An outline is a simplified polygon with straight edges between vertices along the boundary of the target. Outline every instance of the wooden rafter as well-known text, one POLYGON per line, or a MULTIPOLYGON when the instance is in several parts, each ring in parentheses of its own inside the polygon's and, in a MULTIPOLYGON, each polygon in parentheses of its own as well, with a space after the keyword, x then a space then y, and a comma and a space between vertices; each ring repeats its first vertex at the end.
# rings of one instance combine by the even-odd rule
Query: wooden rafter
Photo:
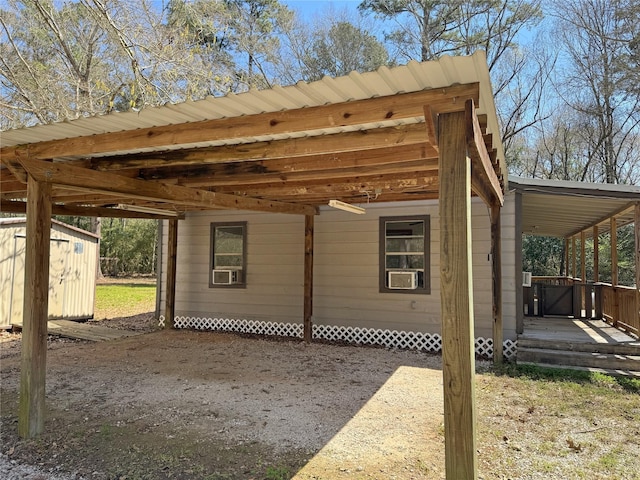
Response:
POLYGON ((155 182, 132 179, 110 173, 100 172, 58 163, 54 163, 37 160, 21 160, 22 166, 38 181, 84 189, 95 192, 119 193, 134 198, 201 207, 219 207, 294 214, 312 215, 317 213, 317 209, 311 206, 290 204, 276 201, 267 201, 258 199, 211 192, 155 182))
MULTIPOLYGON (((62 205, 52 204, 52 214, 57 215, 82 216, 91 216, 111 218, 137 218, 156 219, 181 218, 185 215, 174 212, 169 212, 165 215, 141 212, 130 209, 91 207, 83 207, 68 205, 62 205)), ((7 213, 26 213, 27 206, 26 202, 16 201, 3 201, 0 201, 0 211, 7 213)))
POLYGON ((504 198, 501 186, 486 146, 483 132, 476 114, 473 100, 467 100, 465 108, 466 124, 466 135, 469 154, 471 158, 471 185, 476 194, 484 200, 487 205, 491 205, 495 203, 504 204, 504 198))
MULTIPOLYGON (((426 149, 424 127, 418 124, 356 131, 338 134, 310 136, 298 138, 237 144, 186 150, 170 150, 148 154, 124 155, 95 158, 88 163, 91 169, 102 170, 147 169, 157 167, 163 168, 193 165, 200 167, 212 164, 227 164, 244 161, 288 158, 290 162, 295 162, 296 157, 327 154, 334 155, 341 154, 346 156, 345 152, 367 156, 360 151, 379 149, 392 146, 397 147, 403 145, 419 144, 426 149)), ((424 156, 437 157, 437 153, 433 147, 424 156)))
POLYGON ((413 143, 397 144, 380 148, 372 148, 365 151, 352 149, 335 152, 301 156, 249 159, 239 162, 209 164, 203 163, 185 166, 176 166, 168 165, 163 167, 138 169, 131 174, 139 178, 153 180, 163 180, 176 178, 183 182, 190 182, 195 183, 199 178, 210 179, 229 178, 236 177, 243 180, 252 176, 276 175, 287 176, 294 173, 307 173, 314 175, 320 172, 353 168, 367 168, 385 165, 397 166, 406 162, 424 159, 433 159, 432 164, 437 165, 437 154, 431 146, 424 142, 424 135, 419 133, 422 138, 421 142, 413 143))

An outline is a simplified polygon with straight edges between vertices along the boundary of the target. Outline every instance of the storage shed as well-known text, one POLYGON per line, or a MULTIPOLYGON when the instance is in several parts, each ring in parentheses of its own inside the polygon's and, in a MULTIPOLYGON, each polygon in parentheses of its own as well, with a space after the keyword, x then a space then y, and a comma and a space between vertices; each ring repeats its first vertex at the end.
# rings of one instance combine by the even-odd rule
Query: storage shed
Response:
MULTIPOLYGON (((92 233, 52 219, 50 246, 50 257, 48 315, 50 319, 91 319, 94 313, 95 281, 98 241, 98 237, 92 233)), ((0 325, 22 324, 24 295, 26 231, 26 218, 0 218, 0 325)))

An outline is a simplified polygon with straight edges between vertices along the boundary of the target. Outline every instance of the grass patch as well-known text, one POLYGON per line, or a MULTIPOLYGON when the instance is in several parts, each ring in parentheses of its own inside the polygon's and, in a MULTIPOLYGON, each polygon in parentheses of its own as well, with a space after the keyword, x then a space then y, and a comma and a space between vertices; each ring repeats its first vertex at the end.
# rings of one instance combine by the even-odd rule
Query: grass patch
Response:
POLYGON ((504 364, 493 371, 497 376, 504 375, 514 378, 527 379, 536 381, 557 382, 568 382, 583 385, 590 385, 607 388, 620 389, 632 393, 640 393, 640 379, 634 378, 612 376, 597 372, 592 372, 580 370, 556 368, 550 368, 533 365, 504 364))
POLYGON ((155 310, 156 286, 154 284, 130 282, 132 283, 104 284, 96 286, 96 300, 94 318, 98 319, 111 318, 126 317, 148 312, 155 310))

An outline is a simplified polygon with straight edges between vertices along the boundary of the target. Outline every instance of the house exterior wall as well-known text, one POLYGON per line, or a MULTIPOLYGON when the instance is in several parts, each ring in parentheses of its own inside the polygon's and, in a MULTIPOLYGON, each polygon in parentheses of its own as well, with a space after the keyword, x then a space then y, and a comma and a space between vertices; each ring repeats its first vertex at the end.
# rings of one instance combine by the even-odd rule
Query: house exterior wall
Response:
MULTIPOLYGON (((439 274, 440 231, 437 201, 412 202, 366 205, 367 215, 358 215, 323 207, 315 220, 313 325, 333 325, 432 333, 441 332, 439 274), (379 218, 385 216, 426 215, 430 215, 430 264, 431 294, 383 293, 379 292, 379 218)), ((208 318, 227 318, 302 324, 303 310, 304 221, 302 216, 229 211, 188 214, 185 220, 179 222, 177 264, 176 316, 208 318), (247 288, 209 288, 210 248, 210 223, 247 221, 247 288)), ((472 203, 472 220, 475 332, 476 337, 490 338, 492 334, 491 252, 490 225, 487 207, 475 198, 472 203)), ((514 241, 515 209, 508 199, 502 214, 503 304, 505 339, 515 339, 515 250, 514 241)), ((163 277, 161 288, 161 299, 165 294, 163 277)), ((165 250, 167 242, 164 237, 162 244, 165 250)), ((161 271, 166 271, 166 260, 161 271)), ((164 311, 163 299, 160 314, 164 311)), ((166 249, 161 258, 166 259, 166 249)))
MULTIPOLYGON (((70 228, 58 222, 53 222, 51 227, 50 260, 49 318, 81 319, 92 318, 94 313, 95 281, 97 254, 97 237, 77 229, 70 228)), ((26 238, 26 224, 24 219, 6 219, 0 223, 0 324, 22 323, 24 291, 24 269, 26 238)))

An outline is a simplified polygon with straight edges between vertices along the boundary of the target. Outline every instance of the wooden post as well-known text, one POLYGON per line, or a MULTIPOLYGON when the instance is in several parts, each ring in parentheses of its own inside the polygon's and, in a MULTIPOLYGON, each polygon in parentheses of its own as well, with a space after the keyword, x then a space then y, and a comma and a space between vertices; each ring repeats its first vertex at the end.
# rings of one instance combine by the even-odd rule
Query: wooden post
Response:
POLYGON ((597 225, 593 227, 593 279, 594 283, 599 283, 599 229, 597 225))
POLYGON ((618 285, 618 266, 617 243, 617 220, 614 216, 610 220, 610 236, 611 250, 610 254, 611 262, 611 282, 614 287, 618 285))
POLYGON ((586 275, 586 232, 582 231, 580 235, 581 247, 581 282, 585 284, 587 280, 586 275))
POLYGON ((572 244, 572 273, 571 275, 574 280, 577 276, 577 255, 576 238, 575 236, 571 238, 572 244))
POLYGON ((475 367, 474 340, 473 292, 471 241, 470 161, 466 154, 465 113, 440 114, 439 122, 440 230, 440 266, 442 325, 445 450, 446 480, 477 480, 475 389, 474 384, 475 367))
POLYGON ((586 233, 583 229, 580 234, 581 249, 580 253, 581 257, 581 284, 582 284, 578 290, 579 310, 578 312, 579 316, 578 318, 590 318, 591 314, 587 311, 590 305, 590 293, 589 296, 589 301, 587 301, 587 293, 586 262, 586 233), (585 311, 585 316, 582 317, 583 306, 585 311))
POLYGON ((501 228, 500 205, 496 203, 491 206, 490 222, 491 220, 491 242, 492 264, 493 300, 493 358, 494 364, 501 364, 503 360, 503 321, 502 298, 502 269, 501 246, 501 228))
POLYGON ((21 366, 20 396, 18 426, 18 433, 23 438, 34 438, 44 431, 45 401, 46 353, 47 346, 50 246, 51 214, 51 184, 38 182, 29 175, 27 181, 27 211, 25 271, 21 366))
POLYGON ((619 319, 619 302, 617 286, 618 286, 618 266, 617 243, 617 220, 615 217, 611 217, 610 222, 610 239, 611 243, 610 247, 611 271, 611 279, 613 298, 613 302, 612 323, 615 328, 619 319))
POLYGON ((168 222, 168 241, 166 282, 165 305, 165 318, 164 329, 174 328, 175 306, 176 276, 177 245, 178 229, 178 219, 170 219, 168 222))
POLYGON ((313 292, 314 238, 314 215, 305 215, 305 241, 304 264, 304 341, 308 343, 312 342, 312 334, 313 296, 313 292))
POLYGON ((637 325, 640 325, 640 203, 636 203, 634 211, 634 228, 635 250, 635 274, 636 296, 636 306, 635 311, 638 315, 638 321, 637 325))
POLYGON ((565 238, 565 266, 564 273, 566 277, 570 277, 569 263, 570 259, 570 253, 569 255, 570 247, 570 242, 569 238, 565 238))

